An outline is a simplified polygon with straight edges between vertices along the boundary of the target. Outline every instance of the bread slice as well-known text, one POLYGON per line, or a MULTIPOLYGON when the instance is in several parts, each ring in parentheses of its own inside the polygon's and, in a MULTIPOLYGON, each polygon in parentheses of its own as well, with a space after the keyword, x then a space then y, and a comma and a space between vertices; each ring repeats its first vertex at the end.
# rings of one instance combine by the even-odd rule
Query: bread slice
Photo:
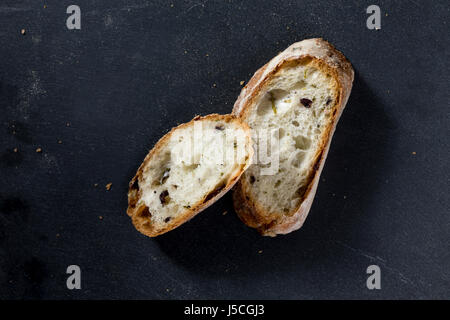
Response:
POLYGON ((249 226, 258 229, 261 234, 269 236, 288 233, 301 227, 311 207, 319 179, 336 125, 348 99, 351 90, 354 74, 352 67, 345 57, 330 44, 322 39, 309 39, 293 44, 257 71, 242 91, 234 106, 233 113, 248 123, 253 132, 255 144, 255 162, 243 175, 235 187, 233 194, 234 207, 241 220, 249 226), (270 137, 272 147, 269 153, 265 153, 267 148, 261 148, 264 135, 270 137))
POLYGON ((250 164, 253 154, 250 128, 239 119, 232 115, 212 114, 204 117, 197 116, 191 121, 174 128, 157 142, 154 147, 145 158, 129 185, 127 214, 131 217, 133 223, 137 230, 146 235, 152 237, 162 234, 179 226, 213 203, 231 188, 250 164))

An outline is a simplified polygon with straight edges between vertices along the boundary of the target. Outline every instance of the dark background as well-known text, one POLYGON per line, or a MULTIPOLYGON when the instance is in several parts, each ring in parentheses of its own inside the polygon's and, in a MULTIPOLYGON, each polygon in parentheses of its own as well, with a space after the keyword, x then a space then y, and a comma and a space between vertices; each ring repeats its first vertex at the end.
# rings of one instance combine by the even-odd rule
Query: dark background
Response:
POLYGON ((449 1, 286 1, 150 1, 126 0, 66 1, 0 1, 0 298, 6 299, 231 299, 318 299, 450 298, 449 117, 449 1), (228 113, 240 91, 240 80, 248 81, 255 70, 293 42, 311 37, 322 37, 333 43, 354 64, 355 80, 349 103, 339 123, 310 215, 303 229, 285 236, 266 239, 241 223, 233 211, 230 194, 177 230, 152 240, 135 231, 126 213, 128 183, 151 146, 173 126, 189 120, 198 114, 228 113), (66 268, 73 263, 82 269, 82 290, 66 289, 66 268), (366 29, 366 8, 375 3, 382 9, 381 31, 366 29), (373 263, 381 267, 382 290, 366 289, 366 268, 373 263), (66 9, 71 3, 81 6, 81 30, 66 29, 66 9), (111 182, 113 187, 107 192, 105 185, 111 182))

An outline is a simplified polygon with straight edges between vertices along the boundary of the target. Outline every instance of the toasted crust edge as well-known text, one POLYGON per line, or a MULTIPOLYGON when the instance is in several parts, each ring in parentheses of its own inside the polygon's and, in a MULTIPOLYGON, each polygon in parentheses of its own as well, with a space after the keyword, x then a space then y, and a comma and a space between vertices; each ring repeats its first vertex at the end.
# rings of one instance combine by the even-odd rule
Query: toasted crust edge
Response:
POLYGON ((246 123, 242 121, 237 117, 231 114, 222 115, 218 114, 212 114, 204 116, 196 116, 190 121, 174 127, 158 141, 145 157, 142 163, 139 167, 136 174, 131 180, 129 184, 128 197, 128 204, 127 213, 131 218, 133 224, 138 231, 147 236, 154 237, 163 234, 176 228, 189 220, 212 204, 224 195, 229 189, 233 187, 245 170, 247 169, 251 162, 253 154, 251 135, 250 129, 246 123), (164 229, 156 229, 150 222, 149 218, 151 214, 146 206, 136 206, 140 198, 140 189, 136 187, 142 174, 143 168, 150 162, 154 155, 158 153, 168 140, 175 130, 192 125, 195 121, 212 120, 217 120, 228 122, 236 121, 243 128, 247 136, 246 144, 248 143, 249 156, 246 163, 241 165, 239 172, 230 178, 225 186, 219 190, 212 190, 205 198, 186 210, 168 223, 164 229))
POLYGON ((351 90, 354 77, 354 72, 350 63, 341 52, 328 42, 320 38, 314 38, 301 41, 293 44, 275 57, 257 71, 248 83, 242 90, 233 108, 233 113, 245 120, 246 114, 253 101, 270 78, 288 63, 294 61, 300 61, 304 59, 312 59, 319 67, 324 69, 334 77, 337 83, 338 101, 334 104, 335 113, 321 143, 321 147, 316 156, 309 182, 302 201, 294 212, 280 217, 271 215, 264 211, 251 196, 248 191, 250 187, 243 179, 239 180, 233 191, 233 201, 235 210, 239 217, 245 224, 258 230, 264 236, 275 236, 279 234, 286 234, 298 229, 302 226, 308 214, 314 199, 319 180, 336 126, 348 100, 351 90))

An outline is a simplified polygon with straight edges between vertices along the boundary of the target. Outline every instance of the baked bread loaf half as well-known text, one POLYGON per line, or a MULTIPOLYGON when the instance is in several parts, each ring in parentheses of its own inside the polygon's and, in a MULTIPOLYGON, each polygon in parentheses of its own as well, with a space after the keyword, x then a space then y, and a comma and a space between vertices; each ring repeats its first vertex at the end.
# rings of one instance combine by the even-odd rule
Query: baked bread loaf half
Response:
POLYGON ((231 188, 251 162, 253 154, 250 128, 238 118, 232 115, 223 115, 213 114, 203 117, 197 116, 191 121, 174 128, 157 142, 153 149, 147 155, 129 185, 127 214, 131 217, 133 223, 137 230, 150 237, 158 236, 179 226, 213 203, 231 188))
POLYGON ((249 226, 257 229, 262 235, 271 236, 288 233, 301 227, 305 220, 312 204, 321 173, 335 128, 348 99, 352 86, 354 75, 352 67, 345 57, 330 44, 322 39, 309 39, 293 44, 257 71, 241 92, 234 106, 233 113, 250 125, 255 146, 254 162, 244 174, 234 188, 233 197, 235 210, 242 221, 249 226), (271 140, 269 148, 261 146, 265 136, 271 140))

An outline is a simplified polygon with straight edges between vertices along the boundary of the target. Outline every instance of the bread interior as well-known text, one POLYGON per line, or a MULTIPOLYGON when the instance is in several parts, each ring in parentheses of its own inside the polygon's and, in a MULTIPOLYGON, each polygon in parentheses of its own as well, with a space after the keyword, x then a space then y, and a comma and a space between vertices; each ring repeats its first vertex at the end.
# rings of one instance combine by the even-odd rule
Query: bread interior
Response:
POLYGON ((315 170, 315 165, 331 128, 333 117, 336 111, 336 104, 338 97, 336 79, 325 69, 312 59, 304 59, 300 61, 287 61, 265 84, 244 116, 245 120, 252 129, 255 148, 254 164, 249 167, 242 177, 244 183, 252 187, 246 188, 248 195, 258 203, 266 214, 291 215, 297 210, 304 198, 307 188, 315 170))

